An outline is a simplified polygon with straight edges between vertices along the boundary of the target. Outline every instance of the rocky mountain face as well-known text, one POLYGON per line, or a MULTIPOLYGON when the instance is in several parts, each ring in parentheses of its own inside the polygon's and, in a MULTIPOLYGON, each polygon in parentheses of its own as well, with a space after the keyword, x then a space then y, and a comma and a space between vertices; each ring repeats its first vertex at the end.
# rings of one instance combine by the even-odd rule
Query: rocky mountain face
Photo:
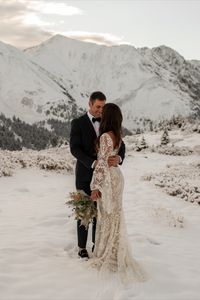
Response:
POLYGON ((75 99, 78 106, 86 108, 89 94, 95 90, 102 90, 107 96, 108 100, 119 104, 124 114, 124 125, 131 130, 138 119, 150 119, 154 121, 170 118, 175 115, 182 115, 199 114, 200 90, 199 91, 200 77, 200 72, 198 63, 187 61, 174 50, 164 46, 151 49, 144 48, 140 49, 125 45, 109 47, 86 43, 69 39, 58 35, 41 44, 42 45, 25 50, 37 64, 42 65, 59 79, 75 99))
POLYGON ((0 112, 2 116, 0 120, 0 126, 5 126, 5 118, 12 120, 13 116, 30 125, 36 123, 45 130, 62 132, 61 137, 66 132, 66 139, 69 133, 71 119, 83 113, 87 109, 89 94, 97 89, 105 93, 109 102, 115 102, 121 107, 124 118, 124 126, 130 130, 141 127, 145 124, 170 119, 175 116, 189 116, 200 118, 200 61, 187 61, 178 53, 174 50, 165 46, 156 47, 152 49, 144 48, 137 49, 132 46, 125 45, 106 47, 70 39, 57 35, 35 47, 22 51, 4 43, 0 42, 0 112))
POLYGON ((180 55, 175 51, 165 46, 162 46, 151 49, 151 50, 146 48, 140 49, 143 56, 148 59, 151 63, 151 67, 156 74, 167 81, 173 83, 174 87, 179 89, 180 91, 189 95, 190 99, 190 105, 192 113, 197 116, 200 116, 199 104, 200 100, 200 61, 195 60, 187 61, 180 55))
POLYGON ((47 111, 49 111, 50 115, 60 117, 56 112, 55 106, 65 107, 66 112, 65 117, 73 112, 78 110, 76 101, 68 92, 62 84, 56 77, 41 66, 36 63, 25 53, 11 46, 1 43, 0 44, 0 112, 10 117, 16 116, 28 123, 34 123, 46 119, 47 111))

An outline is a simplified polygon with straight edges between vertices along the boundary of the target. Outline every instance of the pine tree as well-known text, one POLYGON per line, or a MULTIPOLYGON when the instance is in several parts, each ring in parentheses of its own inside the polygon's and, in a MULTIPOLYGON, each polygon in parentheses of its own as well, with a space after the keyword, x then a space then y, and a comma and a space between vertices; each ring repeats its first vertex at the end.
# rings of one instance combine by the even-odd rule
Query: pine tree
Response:
POLYGON ((153 130, 153 123, 154 122, 150 121, 149 126, 150 131, 152 132, 153 130))
POLYGON ((135 150, 138 151, 140 151, 144 149, 148 148, 148 146, 144 137, 144 135, 139 143, 137 139, 136 143, 136 147, 135 150))
POLYGON ((167 128, 165 128, 163 134, 161 138, 161 145, 167 145, 169 142, 170 141, 168 132, 167 128))
POLYGON ((141 149, 145 149, 149 147, 148 146, 144 137, 143 135, 140 145, 141 149))

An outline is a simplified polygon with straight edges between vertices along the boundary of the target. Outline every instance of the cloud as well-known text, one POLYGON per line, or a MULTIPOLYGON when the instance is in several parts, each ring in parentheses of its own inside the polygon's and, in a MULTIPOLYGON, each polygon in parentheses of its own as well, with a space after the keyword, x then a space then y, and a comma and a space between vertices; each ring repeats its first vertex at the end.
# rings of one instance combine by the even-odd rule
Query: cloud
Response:
POLYGON ((31 25, 40 27, 43 26, 43 27, 53 25, 56 23, 54 22, 49 22, 43 21, 34 13, 28 13, 30 14, 26 14, 23 18, 22 23, 25 25, 31 25))
POLYGON ((21 24, 18 23, 18 21, 12 20, 13 21, 8 23, 4 22, 1 22, 0 31, 0 36, 2 41, 6 43, 14 45, 15 47, 22 48, 22 49, 39 43, 52 36, 52 34, 50 31, 46 31, 35 26, 30 25, 25 26, 21 24))
POLYGON ((62 2, 55 1, 55 2, 51 1, 47 2, 43 0, 44 1, 32 0, 0 0, 0 14, 5 18, 12 18, 16 16, 22 16, 26 14, 27 13, 33 12, 48 15, 73 16, 71 15, 82 15, 83 11, 76 7, 67 5, 66 3, 62 2))
POLYGON ((43 14, 67 16, 78 15, 82 15, 83 13, 79 8, 72 6, 70 6, 62 2, 53 2, 35 1, 30 1, 28 5, 29 8, 34 10, 43 14))
POLYGON ((0 39, 4 42, 8 43, 20 48, 25 48, 39 43, 52 36, 53 34, 52 29, 54 22, 50 22, 43 18, 43 16, 53 15, 69 16, 82 13, 79 9, 75 7, 69 6, 62 2, 49 2, 33 0, 0 0, 0 18, 1 22, 0 31, 0 39))
POLYGON ((127 44, 131 44, 125 41, 124 41, 123 37, 121 37, 107 33, 99 33, 91 32, 73 31, 69 31, 65 32, 61 32, 59 33, 67 37, 77 39, 81 41, 90 42, 92 42, 98 44, 110 46, 114 45, 127 44))
POLYGON ((92 42, 98 44, 109 46, 123 44, 129 44, 124 41, 123 37, 116 36, 108 33, 87 32, 81 31, 69 31, 65 32, 53 29, 55 25, 64 24, 64 20, 58 19, 59 17, 77 15, 85 13, 76 7, 67 5, 66 3, 60 1, 56 2, 44 0, 0 0, 0 17, 1 21, 0 32, 0 39, 4 42, 9 43, 20 48, 25 48, 33 46, 40 43, 56 34, 61 34, 67 37, 87 42, 92 42))
POLYGON ((18 17, 22 15, 26 12, 26 8, 23 3, 22 3, 18 1, 11 0, 3 1, 5 0, 0 0, 0 12, 1 20, 3 20, 13 18, 17 16, 18 17))

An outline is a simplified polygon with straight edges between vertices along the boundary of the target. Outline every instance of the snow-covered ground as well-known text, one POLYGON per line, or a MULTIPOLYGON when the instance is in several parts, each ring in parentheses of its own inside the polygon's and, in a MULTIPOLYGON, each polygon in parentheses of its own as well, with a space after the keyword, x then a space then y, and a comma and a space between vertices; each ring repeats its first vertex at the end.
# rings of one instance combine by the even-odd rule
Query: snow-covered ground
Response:
MULTIPOLYGON (((200 205, 184 201, 183 199, 169 195, 152 181, 147 181, 143 179, 148 174, 162 174, 169 171, 169 166, 180 166, 189 167, 198 164, 200 158, 198 154, 183 156, 162 155, 157 153, 128 151, 122 169, 125 178, 124 207, 128 233, 132 246, 134 256, 148 274, 148 280, 143 283, 124 286, 115 278, 105 281, 97 276, 95 272, 87 268, 87 263, 77 258, 76 237, 76 223, 73 219, 68 217, 70 210, 65 204, 69 192, 75 191, 74 176, 69 167, 74 163, 67 149, 63 148, 53 154, 53 150, 46 150, 37 154, 31 151, 27 155, 21 153, 21 159, 26 162, 26 166, 22 170, 17 158, 20 154, 12 153, 13 176, 8 177, 2 176, 0 180, 0 300, 91 300, 95 299, 102 300, 200 300, 200 295, 200 239, 200 205), (48 171, 43 169, 48 158, 59 172, 48 171), (63 167, 65 172, 61 172, 65 156, 68 164, 63 167), (59 163, 55 164, 56 156, 59 163)), ((0 154, 1 160, 4 154, 4 162, 11 157, 11 153, 2 151, 0 154)), ((194 182, 199 187, 198 168, 194 182)), ((91 251, 91 238, 89 235, 88 244, 88 250, 91 251)), ((191 147, 200 142, 197 137, 191 147)), ((183 146, 187 146, 186 139, 183 146)), ((192 184, 191 180, 187 181, 192 184)))

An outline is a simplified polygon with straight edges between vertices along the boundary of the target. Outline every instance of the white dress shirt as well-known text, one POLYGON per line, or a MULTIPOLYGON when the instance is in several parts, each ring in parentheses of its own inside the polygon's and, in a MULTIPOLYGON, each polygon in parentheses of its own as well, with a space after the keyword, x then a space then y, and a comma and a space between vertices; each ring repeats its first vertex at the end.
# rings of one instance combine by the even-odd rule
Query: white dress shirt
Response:
POLYGON ((97 137, 99 136, 99 130, 100 122, 96 121, 96 122, 91 121, 93 120, 91 119, 95 117, 91 115, 89 111, 87 113, 90 120, 93 126, 96 133, 97 137))

